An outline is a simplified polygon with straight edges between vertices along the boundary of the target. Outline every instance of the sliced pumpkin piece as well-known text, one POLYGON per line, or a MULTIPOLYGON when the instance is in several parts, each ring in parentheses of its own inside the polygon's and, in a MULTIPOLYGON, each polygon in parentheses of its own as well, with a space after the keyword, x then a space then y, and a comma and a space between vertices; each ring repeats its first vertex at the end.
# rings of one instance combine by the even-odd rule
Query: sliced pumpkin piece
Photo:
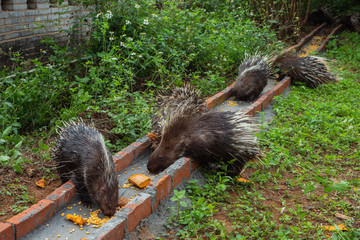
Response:
POLYGON ((150 177, 147 176, 143 174, 135 174, 131 176, 128 179, 129 182, 140 188, 144 188, 148 186, 150 182, 150 177))
POLYGON ((86 218, 82 218, 82 217, 75 214, 71 215, 72 214, 68 214, 67 213, 66 218, 72 221, 76 224, 79 225, 83 225, 85 224, 87 220, 86 218))
POLYGON ((38 180, 35 184, 40 187, 43 188, 45 187, 45 180, 43 179, 39 179, 41 180, 38 180))

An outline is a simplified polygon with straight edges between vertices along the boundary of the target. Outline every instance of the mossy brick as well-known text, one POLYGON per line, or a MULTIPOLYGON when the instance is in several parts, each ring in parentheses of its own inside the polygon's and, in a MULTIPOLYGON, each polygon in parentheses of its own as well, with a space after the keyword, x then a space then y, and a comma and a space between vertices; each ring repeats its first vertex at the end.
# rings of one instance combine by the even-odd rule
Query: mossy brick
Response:
POLYGON ((127 227, 128 233, 132 231, 137 227, 141 220, 146 218, 151 215, 151 199, 152 199, 151 195, 150 195, 146 193, 139 193, 131 202, 124 207, 124 209, 128 209, 132 210, 128 213, 128 222, 127 220, 128 225, 127 227))
POLYGON ((69 203, 72 198, 76 195, 76 188, 74 184, 69 179, 69 181, 65 183, 50 194, 44 199, 52 201, 56 204, 56 211, 57 211, 62 208, 65 204, 69 203))
POLYGON ((177 161, 177 166, 174 166, 175 170, 174 168, 173 181, 172 188, 174 188, 185 178, 189 178, 190 176, 191 167, 190 160, 189 158, 182 158, 177 161))
POLYGON ((212 97, 210 97, 205 101, 206 103, 206 109, 209 110, 215 108, 217 105, 216 98, 212 97))
POLYGON ((155 187, 156 187, 156 199, 155 203, 153 207, 153 211, 155 211, 157 208, 161 200, 162 200, 171 193, 172 187, 172 181, 170 176, 168 175, 164 175, 163 177, 159 179, 155 187))
POLYGON ((24 17, 25 15, 25 11, 13 11, 9 12, 9 17, 19 18, 20 17, 24 17))
POLYGON ((15 240, 15 234, 13 225, 10 223, 5 223, 1 222, 0 225, 0 240, 15 240))
POLYGON ((20 23, 20 19, 18 18, 6 18, 5 21, 5 25, 15 24, 19 24, 20 23))
POLYGON ((13 11, 22 10, 26 10, 27 9, 27 5, 25 4, 14 4, 13 7, 13 11))
POLYGON ((16 235, 16 239, 20 238, 48 220, 54 214, 55 204, 54 202, 46 199, 47 200, 40 200, 37 204, 33 205, 28 209, 22 212, 7 220, 6 222, 14 224, 15 228, 16 235))

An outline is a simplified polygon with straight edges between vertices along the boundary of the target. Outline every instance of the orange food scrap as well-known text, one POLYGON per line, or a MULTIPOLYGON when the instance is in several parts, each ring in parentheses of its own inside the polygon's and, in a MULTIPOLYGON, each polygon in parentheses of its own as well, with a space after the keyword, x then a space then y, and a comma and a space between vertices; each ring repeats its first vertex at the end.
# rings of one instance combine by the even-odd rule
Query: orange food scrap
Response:
POLYGON ((36 184, 38 186, 42 188, 46 187, 45 186, 45 180, 43 179, 41 179, 37 181, 36 184))
MULTIPOLYGON (((322 226, 320 227, 327 231, 336 231, 336 230, 335 226, 322 226)), ((340 231, 345 231, 349 230, 342 224, 340 224, 336 226, 338 227, 340 231)))
POLYGON ((156 139, 160 137, 156 134, 152 132, 151 132, 147 134, 148 138, 152 141, 156 140, 156 139))
POLYGON ((72 221, 76 224, 79 225, 83 225, 85 224, 87 220, 86 218, 82 218, 82 217, 75 214, 71 215, 72 214, 68 214, 67 213, 66 218, 72 221))
POLYGON ((143 174, 134 174, 128 178, 128 181, 133 184, 140 188, 144 188, 148 186, 150 182, 150 177, 147 176, 143 174))
POLYGON ((118 200, 118 206, 122 207, 126 205, 129 201, 129 199, 122 197, 121 196, 118 200))
POLYGON ((251 182, 250 181, 246 179, 242 178, 238 178, 237 181, 247 183, 251 182))

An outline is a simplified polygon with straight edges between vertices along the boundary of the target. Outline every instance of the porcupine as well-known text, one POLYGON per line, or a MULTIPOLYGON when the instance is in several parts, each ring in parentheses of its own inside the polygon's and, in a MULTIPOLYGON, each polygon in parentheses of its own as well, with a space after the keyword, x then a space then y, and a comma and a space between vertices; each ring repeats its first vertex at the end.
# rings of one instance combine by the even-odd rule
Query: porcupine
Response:
POLYGON ((336 76, 332 74, 327 64, 327 59, 320 57, 312 56, 300 57, 288 54, 283 54, 283 55, 275 57, 274 61, 272 62, 273 68, 278 68, 280 72, 284 75, 290 76, 293 81, 304 82, 307 86, 311 88, 315 88, 322 84, 333 82, 337 82, 336 76))
POLYGON ((240 173, 246 162, 252 159, 256 159, 260 153, 254 133, 257 129, 257 125, 251 121, 249 117, 240 112, 233 113, 233 112, 210 111, 196 114, 181 115, 175 112, 171 114, 167 123, 162 130, 162 138, 160 144, 151 155, 147 167, 151 173, 157 173, 162 171, 181 157, 188 157, 203 164, 213 165, 221 161, 227 163, 234 159, 236 160, 228 165, 229 175, 236 175, 240 173))
POLYGON ((160 144, 161 138, 162 129, 168 120, 169 116, 172 112, 176 112, 179 114, 184 115, 197 113, 205 111, 204 101, 200 94, 199 90, 189 84, 185 84, 181 87, 179 87, 170 90, 165 93, 160 95, 157 100, 156 112, 152 118, 152 129, 148 136, 152 144, 152 148, 154 149, 160 144))
POLYGON ((263 90, 269 80, 274 78, 267 61, 269 59, 265 56, 261 56, 256 54, 252 56, 245 55, 245 59, 240 66, 238 75, 231 93, 236 99, 241 100, 245 100, 252 101, 256 99, 260 94, 263 90))
POLYGON ((118 201, 118 182, 112 155, 106 147, 102 135, 97 131, 93 125, 89 126, 80 121, 79 123, 71 122, 63 124, 66 126, 58 129, 58 137, 55 142, 52 155, 53 158, 57 164, 57 169, 63 184, 71 178, 75 185, 81 202, 87 205, 98 204, 100 208, 105 215, 111 216, 115 214, 118 201))
POLYGON ((296 56, 289 53, 285 53, 274 57, 271 61, 266 57, 262 57, 258 55, 250 56, 246 56, 246 58, 240 67, 239 71, 239 75, 232 90, 232 94, 236 99, 253 101, 262 91, 267 84, 268 80, 273 79, 274 74, 272 73, 278 70, 281 76, 290 76, 294 82, 304 82, 309 88, 314 88, 322 84, 337 81, 336 77, 329 71, 325 58, 313 56, 301 57, 296 56))

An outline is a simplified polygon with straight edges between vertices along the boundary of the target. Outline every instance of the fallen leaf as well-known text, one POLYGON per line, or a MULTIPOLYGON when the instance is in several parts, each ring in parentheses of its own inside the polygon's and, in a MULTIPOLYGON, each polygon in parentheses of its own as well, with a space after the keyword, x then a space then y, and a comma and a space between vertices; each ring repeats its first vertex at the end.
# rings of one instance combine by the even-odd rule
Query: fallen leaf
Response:
POLYGON ((38 186, 42 188, 46 187, 45 186, 45 180, 43 179, 41 179, 37 181, 36 184, 38 186))
POLYGON ((339 213, 335 213, 335 216, 342 219, 346 220, 350 219, 350 217, 339 213))

